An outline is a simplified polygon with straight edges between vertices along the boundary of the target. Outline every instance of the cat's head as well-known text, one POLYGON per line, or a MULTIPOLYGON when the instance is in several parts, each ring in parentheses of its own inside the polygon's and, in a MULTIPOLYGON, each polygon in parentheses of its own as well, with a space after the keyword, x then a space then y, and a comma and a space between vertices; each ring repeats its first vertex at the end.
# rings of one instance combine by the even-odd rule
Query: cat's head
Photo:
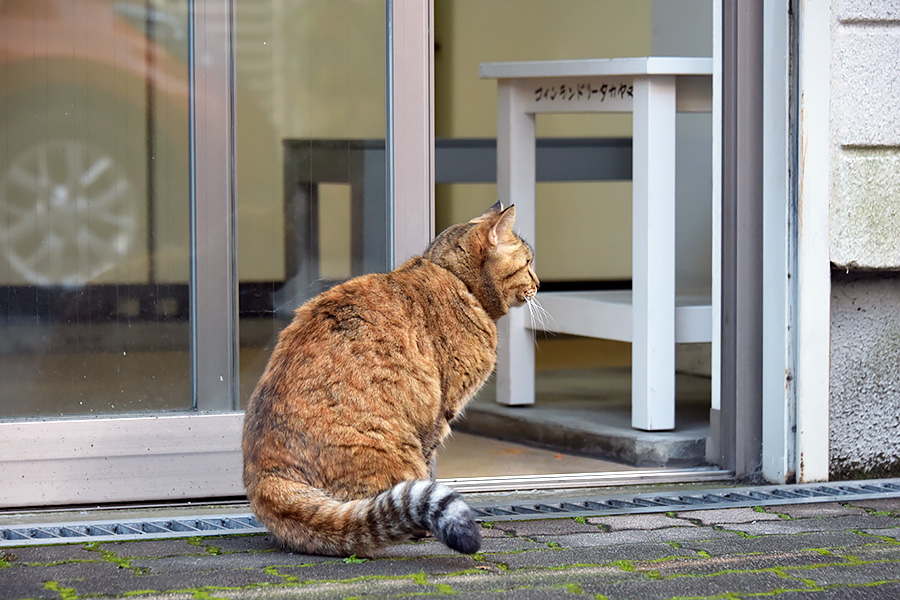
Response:
POLYGON ((504 209, 499 201, 483 214, 468 222, 449 227, 436 238, 424 253, 425 258, 451 271, 461 279, 481 303, 490 316, 495 319, 507 313, 510 307, 519 306, 534 298, 539 286, 539 281, 533 267, 533 252, 529 245, 513 231, 515 219, 515 206, 504 209))

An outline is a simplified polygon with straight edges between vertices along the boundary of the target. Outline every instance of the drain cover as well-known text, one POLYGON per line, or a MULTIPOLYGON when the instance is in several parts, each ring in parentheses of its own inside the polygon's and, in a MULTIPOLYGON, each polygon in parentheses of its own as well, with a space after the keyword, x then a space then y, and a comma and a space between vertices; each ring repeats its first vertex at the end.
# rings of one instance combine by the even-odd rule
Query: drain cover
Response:
MULTIPOLYGON (((900 478, 839 483, 741 487, 699 491, 694 493, 650 493, 602 498, 570 499, 559 502, 525 502, 510 504, 471 505, 479 521, 494 521, 614 515, 643 513, 796 504, 900 497, 900 478)), ((47 524, 0 527, 0 547, 88 542, 261 533, 266 530, 251 513, 221 516, 186 517, 47 524)))
POLYGON ((68 523, 27 525, 0 527, 0 547, 7 546, 58 544, 104 541, 125 541, 129 540, 259 533, 266 531, 263 525, 251 514, 227 515, 226 516, 182 517, 147 520, 137 519, 110 521, 100 521, 85 523, 68 523))
POLYGON ((472 506, 478 520, 487 521, 521 520, 541 518, 611 515, 760 506, 826 502, 845 502, 856 499, 867 499, 900 497, 900 479, 875 480, 821 484, 805 484, 770 486, 760 486, 699 491, 695 493, 651 493, 605 498, 575 499, 557 503, 522 503, 503 505, 472 506))

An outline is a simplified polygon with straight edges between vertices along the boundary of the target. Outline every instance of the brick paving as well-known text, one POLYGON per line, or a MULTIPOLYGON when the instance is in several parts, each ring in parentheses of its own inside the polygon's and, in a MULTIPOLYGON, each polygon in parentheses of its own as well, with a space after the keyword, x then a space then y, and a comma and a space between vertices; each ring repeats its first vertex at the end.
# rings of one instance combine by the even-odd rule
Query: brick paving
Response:
POLYGON ((508 598, 516 600, 570 598, 657 600, 775 598, 788 600, 829 598, 852 599, 900 598, 900 499, 742 508, 591 518, 485 523, 483 551, 474 556, 457 555, 432 539, 396 546, 373 559, 339 559, 282 552, 264 534, 0 549, 0 600, 110 598, 176 599, 325 598, 351 599, 450 596, 460 599, 508 598))

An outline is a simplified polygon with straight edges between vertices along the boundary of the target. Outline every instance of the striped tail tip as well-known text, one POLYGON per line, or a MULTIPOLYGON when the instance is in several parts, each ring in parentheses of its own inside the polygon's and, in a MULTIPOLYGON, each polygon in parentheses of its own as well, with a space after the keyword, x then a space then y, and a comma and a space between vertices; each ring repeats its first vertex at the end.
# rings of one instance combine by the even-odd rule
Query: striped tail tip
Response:
POLYGON ((431 524, 430 528, 437 539, 452 549, 464 554, 474 554, 480 549, 482 540, 480 527, 474 518, 472 511, 458 493, 445 486, 434 487, 429 501, 428 513, 431 524))

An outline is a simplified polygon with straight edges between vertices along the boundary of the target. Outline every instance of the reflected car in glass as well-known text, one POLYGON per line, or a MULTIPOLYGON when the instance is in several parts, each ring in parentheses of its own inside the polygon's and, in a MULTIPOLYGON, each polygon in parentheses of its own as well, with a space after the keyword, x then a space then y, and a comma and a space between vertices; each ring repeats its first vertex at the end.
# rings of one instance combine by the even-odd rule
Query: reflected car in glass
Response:
MULTIPOLYGON (((187 31, 187 2, 88 0, 0 0, 0 195, 0 285, 75 290, 89 286, 168 285, 186 289, 189 270, 189 173, 187 31)), ((282 216, 260 208, 278 206, 271 179, 262 182, 259 173, 271 174, 271 170, 257 169, 252 160, 243 160, 237 177, 242 189, 267 190, 269 198, 257 203, 245 202, 248 213, 240 219, 250 235, 265 230, 273 252, 258 264, 241 270, 254 281, 278 282, 284 279, 283 245, 271 240, 273 213, 279 227, 282 216)), ((256 108, 256 99, 238 91, 238 141, 249 148, 273 148, 276 142, 269 118, 256 108)), ((196 89, 197 119, 209 136, 197 142, 219 148, 225 144, 225 98, 196 89)), ((228 67, 225 56, 199 56, 207 70, 223 73, 228 67)), ((173 293, 171 310, 183 313, 187 293, 173 293)), ((270 156, 260 151, 262 161, 272 162, 270 156)))

